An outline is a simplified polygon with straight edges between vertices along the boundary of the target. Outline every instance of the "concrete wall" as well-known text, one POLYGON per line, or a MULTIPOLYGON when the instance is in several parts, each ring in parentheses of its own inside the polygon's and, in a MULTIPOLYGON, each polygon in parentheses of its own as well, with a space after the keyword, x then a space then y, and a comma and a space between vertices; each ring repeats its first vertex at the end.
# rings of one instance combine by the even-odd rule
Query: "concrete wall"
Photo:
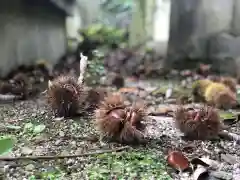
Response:
POLYGON ((186 67, 185 64, 193 64, 197 61, 204 61, 212 63, 214 68, 222 73, 226 73, 236 75, 240 68, 240 25, 240 1, 238 0, 172 0, 171 6, 170 29, 170 35, 168 49, 168 57, 166 63, 169 66, 176 68, 180 67, 181 64, 186 67), (187 59, 187 61, 182 61, 187 59))
POLYGON ((71 38, 78 38, 79 35, 78 30, 81 28, 82 24, 82 20, 80 14, 80 9, 76 6, 75 6, 72 13, 72 16, 68 16, 66 19, 66 26, 67 32, 67 36, 71 38))
POLYGON ((65 52, 66 48, 65 14, 61 11, 50 4, 28 4, 29 1, 13 0, 12 1, 2 0, 0 3, 0 49, 0 76, 6 75, 9 71, 19 65, 24 64, 32 64, 36 60, 42 58, 46 59, 50 61, 54 64, 61 55, 65 52))
POLYGON ((159 53, 165 55, 167 51, 167 48, 169 36, 170 17, 170 10, 171 0, 156 0, 156 9, 154 17, 154 31, 153 38, 157 45, 158 46, 156 46, 159 53))

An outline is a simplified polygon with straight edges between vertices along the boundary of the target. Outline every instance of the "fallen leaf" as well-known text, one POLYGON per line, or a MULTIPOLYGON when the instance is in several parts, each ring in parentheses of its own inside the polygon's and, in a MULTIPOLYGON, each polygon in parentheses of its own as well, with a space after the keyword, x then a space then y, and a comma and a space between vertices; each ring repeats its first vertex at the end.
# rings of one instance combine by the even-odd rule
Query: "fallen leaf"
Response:
POLYGON ((205 179, 210 176, 209 175, 207 168, 203 166, 200 165, 199 164, 195 170, 192 175, 192 179, 195 180, 205 179))
POLYGON ((218 169, 221 163, 217 161, 210 159, 207 157, 204 157, 200 158, 194 158, 191 160, 191 164, 196 165, 200 165, 206 167, 211 167, 211 169, 218 169))
POLYGON ((182 171, 187 170, 185 169, 189 168, 189 162, 188 160, 181 152, 177 151, 174 151, 170 152, 167 158, 167 161, 170 166, 177 170, 182 171))
POLYGON ((220 117, 224 123, 224 124, 228 124, 229 125, 233 123, 237 120, 237 116, 233 113, 232 112, 220 111, 219 114, 220 117))

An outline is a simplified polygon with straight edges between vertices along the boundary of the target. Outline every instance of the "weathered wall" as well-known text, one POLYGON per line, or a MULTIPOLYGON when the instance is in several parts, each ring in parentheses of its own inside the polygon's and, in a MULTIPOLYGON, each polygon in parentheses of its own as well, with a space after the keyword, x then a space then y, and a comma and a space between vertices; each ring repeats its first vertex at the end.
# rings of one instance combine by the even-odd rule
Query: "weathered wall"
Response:
POLYGON ((240 49, 240 42, 238 37, 240 34, 240 0, 196 0, 172 0, 171 6, 170 29, 170 35, 168 49, 168 59, 166 62, 169 66, 175 64, 179 65, 183 59, 190 58, 193 62, 197 59, 207 59, 218 65, 218 68, 222 70, 222 72, 231 72, 235 66, 234 61, 230 61, 230 59, 237 59, 240 55, 239 51, 236 49, 240 49), (230 63, 229 67, 226 68, 226 63, 230 63))
POLYGON ((79 34, 78 35, 78 30, 83 27, 86 27, 92 24, 97 18, 100 14, 100 0, 88 1, 90 0, 76 0, 75 6, 73 6, 71 16, 68 16, 66 20, 67 33, 68 37, 74 38, 78 38, 79 34))
POLYGON ((170 17, 170 8, 171 0, 156 0, 155 7, 154 19, 153 37, 154 43, 153 47, 157 50, 158 54, 165 56, 166 52, 167 52, 167 48, 169 36, 170 17))
POLYGON ((65 16, 63 12, 53 6, 45 7, 47 6, 37 6, 33 4, 24 3, 20 0, 9 1, 5 0, 0 2, 0 48, 0 76, 6 75, 10 70, 21 64, 29 64, 33 63, 37 59, 42 58, 46 59, 50 61, 54 64, 61 55, 65 52, 66 48, 65 16))

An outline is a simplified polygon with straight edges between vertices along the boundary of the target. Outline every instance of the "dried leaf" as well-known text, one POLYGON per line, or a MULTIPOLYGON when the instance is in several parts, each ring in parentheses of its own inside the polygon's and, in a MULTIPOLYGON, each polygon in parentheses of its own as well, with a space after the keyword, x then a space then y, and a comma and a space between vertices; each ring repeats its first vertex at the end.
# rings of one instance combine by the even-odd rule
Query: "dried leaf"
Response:
POLYGON ((192 164, 195 165, 200 165, 206 167, 211 167, 211 169, 218 169, 221 164, 220 162, 210 159, 207 157, 204 157, 200 158, 193 158, 191 161, 192 164))
POLYGON ((220 111, 219 114, 220 118, 222 119, 225 124, 230 124, 237 120, 237 116, 233 113, 232 112, 220 111))
POLYGON ((201 158, 194 158, 191 160, 191 164, 196 165, 200 165, 204 167, 209 167, 210 165, 202 160, 201 158))
POLYGON ((189 162, 188 160, 181 152, 177 151, 174 151, 170 152, 167 158, 168 164, 175 169, 178 170, 182 171, 187 169, 188 167, 189 169, 189 162))
POLYGON ((192 179, 195 180, 206 179, 207 176, 208 178, 209 174, 207 168, 203 166, 199 165, 198 165, 196 169, 193 173, 192 175, 192 179))

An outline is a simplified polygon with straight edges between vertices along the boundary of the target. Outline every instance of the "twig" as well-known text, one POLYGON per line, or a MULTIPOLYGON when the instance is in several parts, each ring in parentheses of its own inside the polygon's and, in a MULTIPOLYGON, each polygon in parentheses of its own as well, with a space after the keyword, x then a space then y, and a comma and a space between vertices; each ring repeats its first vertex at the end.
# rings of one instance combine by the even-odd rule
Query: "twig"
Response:
POLYGON ((24 156, 18 157, 0 157, 0 161, 9 161, 26 160, 49 160, 58 159, 71 158, 75 158, 79 157, 95 155, 107 153, 116 152, 122 151, 130 148, 129 146, 125 146, 123 147, 116 148, 114 149, 104 150, 86 153, 74 155, 68 155, 60 156, 62 155, 56 156, 30 156, 22 157, 24 156))
MULTIPOLYGON (((79 136, 81 137, 73 136, 69 136, 59 137, 65 140, 73 139, 74 140, 88 141, 92 142, 96 142, 100 139, 96 136, 92 135, 93 136, 79 136)), ((58 136, 57 138, 59 138, 58 136)))
POLYGON ((234 133, 231 133, 225 130, 224 130, 220 132, 219 133, 219 137, 223 138, 223 139, 231 141, 235 141, 236 144, 240 144, 240 136, 234 133))

